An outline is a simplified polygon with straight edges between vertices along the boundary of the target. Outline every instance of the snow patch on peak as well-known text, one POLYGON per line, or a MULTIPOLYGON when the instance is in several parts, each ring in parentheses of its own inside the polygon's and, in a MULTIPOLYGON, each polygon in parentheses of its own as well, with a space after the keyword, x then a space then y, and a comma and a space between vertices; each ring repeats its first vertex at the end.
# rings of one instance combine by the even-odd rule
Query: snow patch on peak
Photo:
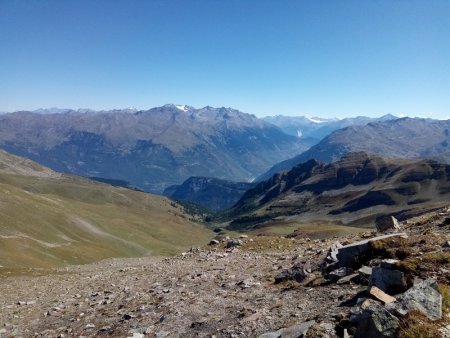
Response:
POLYGON ((176 108, 180 110, 185 112, 189 110, 188 109, 186 105, 176 105, 176 108))
POLYGON ((316 117, 307 117, 308 120, 314 123, 324 123, 329 122, 329 120, 316 117))

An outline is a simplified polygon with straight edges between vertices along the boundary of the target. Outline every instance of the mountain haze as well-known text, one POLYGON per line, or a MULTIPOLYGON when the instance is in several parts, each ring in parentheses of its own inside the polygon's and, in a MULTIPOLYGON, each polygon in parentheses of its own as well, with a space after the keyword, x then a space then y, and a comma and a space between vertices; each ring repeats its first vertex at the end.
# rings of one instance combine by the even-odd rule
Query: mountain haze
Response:
POLYGON ((306 139, 314 139, 318 141, 327 136, 334 131, 340 129, 350 126, 365 125, 372 122, 393 120, 398 118, 392 114, 388 114, 378 118, 373 118, 364 116, 360 116, 340 119, 335 118, 327 119, 315 117, 311 118, 303 116, 286 116, 280 115, 264 117, 264 120, 277 126, 288 134, 306 139))

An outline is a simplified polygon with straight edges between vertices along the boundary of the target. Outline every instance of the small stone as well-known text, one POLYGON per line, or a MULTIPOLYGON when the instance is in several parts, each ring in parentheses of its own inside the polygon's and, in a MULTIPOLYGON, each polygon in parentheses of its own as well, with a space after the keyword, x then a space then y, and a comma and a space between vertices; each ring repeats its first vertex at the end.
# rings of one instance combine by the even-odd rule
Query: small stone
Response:
POLYGON ((340 268, 339 268, 330 272, 327 276, 328 279, 334 282, 335 281, 339 280, 341 278, 349 275, 353 273, 353 269, 346 267, 342 267, 340 268))
POLYGON ((210 246, 214 245, 218 245, 220 242, 218 240, 214 239, 212 239, 209 243, 210 246))
POLYGON ((446 248, 450 248, 450 241, 447 241, 443 243, 442 246, 442 247, 446 248))
POLYGON ((111 326, 105 326, 99 329, 100 332, 105 332, 111 329, 111 326))
POLYGON ((256 286, 260 286, 261 284, 261 283, 253 281, 252 279, 246 279, 236 284, 242 288, 250 288, 256 286))
POLYGON ((351 282, 356 278, 360 276, 359 275, 358 273, 354 273, 354 274, 349 275, 339 279, 337 282, 338 286, 339 285, 347 284, 351 282))
POLYGON ((156 332, 156 337, 154 338, 165 338, 169 336, 170 334, 170 332, 166 331, 161 331, 157 333, 156 332))
POLYGON ((396 298, 393 297, 387 294, 381 290, 377 287, 376 286, 372 286, 369 290, 369 294, 381 301, 385 304, 388 304, 396 301, 396 298))
POLYGON ((370 277, 372 273, 372 268, 367 266, 362 266, 358 271, 359 273, 365 277, 370 277))
POLYGON ((261 335, 257 338, 290 338, 305 337, 310 327, 315 324, 314 320, 306 322, 300 324, 278 330, 279 331, 268 332, 261 335))
POLYGON ((133 334, 133 335, 127 338, 144 338, 145 336, 145 335, 141 333, 136 332, 134 333, 133 334))
POLYGON ((232 239, 228 241, 226 245, 226 248, 233 248, 241 245, 243 243, 239 240, 235 239, 232 239))
POLYGON ((306 277, 310 274, 307 272, 308 268, 300 264, 295 264, 292 268, 285 270, 281 272, 275 276, 275 283, 277 284, 286 281, 290 280, 294 280, 298 282, 301 282, 306 279, 306 277))
POLYGON ((84 327, 87 329, 95 328, 95 325, 91 323, 88 324, 84 327))

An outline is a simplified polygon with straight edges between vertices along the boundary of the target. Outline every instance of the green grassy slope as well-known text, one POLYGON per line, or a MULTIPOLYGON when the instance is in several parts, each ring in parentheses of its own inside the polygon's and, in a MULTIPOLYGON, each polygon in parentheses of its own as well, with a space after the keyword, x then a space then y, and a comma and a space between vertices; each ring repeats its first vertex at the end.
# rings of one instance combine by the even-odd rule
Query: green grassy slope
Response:
POLYGON ((67 176, 55 177, 40 177, 0 173, 0 266, 7 268, 49 267, 70 264, 86 263, 110 257, 128 257, 146 255, 167 255, 174 254, 193 245, 204 243, 211 236, 210 232, 200 225, 189 221, 189 216, 183 213, 182 208, 165 198, 122 188, 118 188, 76 177, 67 176))

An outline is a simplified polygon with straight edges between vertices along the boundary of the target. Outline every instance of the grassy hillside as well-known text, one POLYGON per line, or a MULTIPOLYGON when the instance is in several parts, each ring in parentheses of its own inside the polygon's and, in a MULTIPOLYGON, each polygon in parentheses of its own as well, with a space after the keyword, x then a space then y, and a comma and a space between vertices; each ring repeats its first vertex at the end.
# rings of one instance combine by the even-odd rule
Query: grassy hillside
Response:
POLYGON ((128 257, 146 255, 168 255, 177 253, 193 245, 204 243, 210 236, 210 232, 200 225, 191 221, 180 206, 165 198, 123 188, 118 188, 75 177, 60 175, 32 175, 26 176, 7 173, 12 170, 0 170, 0 265, 4 268, 48 267, 69 264, 85 263, 109 257, 128 257))

